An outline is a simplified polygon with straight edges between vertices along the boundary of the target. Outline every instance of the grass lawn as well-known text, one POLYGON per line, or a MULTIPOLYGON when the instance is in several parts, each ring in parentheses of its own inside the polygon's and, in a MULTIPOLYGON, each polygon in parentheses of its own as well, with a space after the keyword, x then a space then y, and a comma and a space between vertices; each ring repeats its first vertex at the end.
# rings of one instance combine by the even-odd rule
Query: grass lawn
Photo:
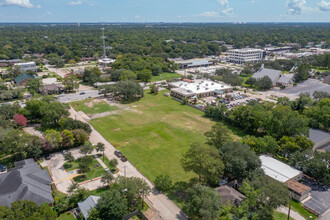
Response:
POLYGON ((242 84, 242 86, 246 87, 250 87, 250 85, 247 85, 245 82, 253 75, 244 74, 246 75, 240 75, 239 78, 242 78, 244 80, 242 84))
POLYGON ((309 211, 302 207, 302 204, 296 201, 292 200, 291 203, 291 209, 297 212, 302 216, 307 219, 312 219, 313 220, 317 218, 317 216, 309 212, 309 211), (310 217, 311 215, 311 218, 310 217))
POLYGON ((160 75, 156 76, 152 76, 151 81, 159 81, 164 80, 177 78, 181 78, 182 76, 180 74, 176 73, 170 73, 164 72, 166 73, 161 73, 160 75))
MULTIPOLYGON (((273 218, 273 220, 287 220, 287 214, 282 213, 277 211, 274 211, 273 218)), ((290 216, 290 220, 293 220, 292 216, 291 218, 290 216)))
MULTIPOLYGON (((165 174, 170 175, 173 181, 186 181, 193 177, 197 177, 193 172, 185 173, 180 164, 180 159, 183 153, 185 153, 193 142, 205 142, 204 132, 210 130, 214 122, 207 118, 203 117, 204 113, 198 110, 175 101, 169 97, 163 95, 165 91, 161 91, 157 95, 145 94, 145 97, 138 101, 128 105, 128 110, 123 110, 117 114, 111 115, 105 117, 92 120, 90 122, 97 130, 129 159, 146 177, 153 182, 158 175, 165 174)), ((237 139, 239 139, 234 130, 233 136, 237 139)))
POLYGON ((107 103, 104 101, 96 102, 96 99, 88 99, 80 101, 72 102, 69 104, 77 111, 82 111, 86 114, 94 114, 112 111, 117 110, 117 107, 115 106, 111 106, 107 103))
POLYGON ((62 214, 56 219, 59 220, 75 220, 76 219, 72 213, 68 212, 62 214))

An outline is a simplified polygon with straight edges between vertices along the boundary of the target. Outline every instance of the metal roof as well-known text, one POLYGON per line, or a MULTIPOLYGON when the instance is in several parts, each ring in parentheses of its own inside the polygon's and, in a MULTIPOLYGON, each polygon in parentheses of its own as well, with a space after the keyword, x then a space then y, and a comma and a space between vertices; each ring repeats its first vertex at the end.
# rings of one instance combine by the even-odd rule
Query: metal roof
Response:
POLYGON ((275 82, 281 74, 281 71, 277 70, 270 69, 266 68, 262 68, 252 76, 252 78, 259 79, 265 77, 263 76, 267 76, 273 81, 271 82, 275 82))
POLYGON ((311 128, 309 131, 309 139, 315 143, 316 145, 319 141, 320 142, 326 139, 330 138, 330 133, 316 129, 311 128))
POLYGON ((259 157, 262 163, 261 167, 264 171, 266 175, 280 182, 285 182, 301 174, 302 172, 284 163, 269 156, 265 155, 262 155, 259 157))

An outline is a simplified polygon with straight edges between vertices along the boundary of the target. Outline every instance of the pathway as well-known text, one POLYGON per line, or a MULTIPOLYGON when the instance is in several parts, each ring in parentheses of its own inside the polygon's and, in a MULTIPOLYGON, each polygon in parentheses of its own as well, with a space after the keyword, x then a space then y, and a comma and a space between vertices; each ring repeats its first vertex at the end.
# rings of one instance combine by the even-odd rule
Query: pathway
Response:
MULTIPOLYGON (((117 175, 125 175, 128 177, 138 177, 144 179, 152 189, 152 193, 148 194, 146 201, 148 205, 158 211, 160 217, 165 220, 171 220, 175 219, 186 220, 187 218, 180 208, 175 204, 165 195, 160 193, 149 180, 138 171, 129 161, 125 162, 118 160, 118 167, 120 171, 117 175)), ((95 145, 99 142, 105 144, 105 154, 110 160, 114 158, 118 159, 113 153, 116 149, 98 132, 91 126, 92 130, 90 137, 90 141, 95 145)), ((84 122, 87 123, 73 108, 70 108, 71 117, 84 122)))
MULTIPOLYGON (((298 213, 294 211, 291 208, 290 213, 290 217, 291 217, 295 220, 305 220, 305 218, 298 213)), ((278 211, 287 215, 289 210, 288 207, 280 206, 282 207, 277 208, 277 212, 278 211)))

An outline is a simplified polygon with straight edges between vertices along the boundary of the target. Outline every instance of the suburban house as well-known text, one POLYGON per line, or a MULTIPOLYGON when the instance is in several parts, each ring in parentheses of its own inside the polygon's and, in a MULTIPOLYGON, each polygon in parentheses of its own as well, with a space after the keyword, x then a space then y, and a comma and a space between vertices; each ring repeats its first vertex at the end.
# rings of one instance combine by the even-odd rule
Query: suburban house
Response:
POLYGON ((265 155, 262 155, 258 158, 260 158, 262 165, 261 167, 264 171, 266 175, 276 180, 285 184, 289 189, 292 193, 293 198, 294 198, 299 201, 301 201, 308 197, 310 194, 311 188, 305 185, 298 182, 302 177, 303 173, 300 171, 284 163, 269 156, 265 155))
POLYGON ((49 84, 42 86, 44 87, 39 88, 39 92, 42 94, 46 95, 47 94, 49 95, 54 94, 58 94, 63 92, 64 91, 64 87, 63 85, 54 83, 55 84, 49 84))
POLYGON ((80 211, 83 215, 85 219, 88 219, 89 215, 89 210, 96 207, 97 203, 100 198, 99 196, 94 196, 92 195, 90 196, 85 200, 83 202, 79 202, 78 205, 79 210, 77 211, 80 211))
POLYGON ((22 74, 21 74, 14 79, 15 83, 15 84, 19 85, 23 85, 30 79, 35 79, 36 77, 36 76, 24 73, 22 74))
POLYGON ((293 84, 293 74, 284 75, 283 76, 282 71, 265 68, 263 63, 261 67, 252 77, 252 78, 257 79, 255 80, 260 79, 266 76, 267 76, 271 79, 273 86, 289 86, 293 84))
POLYGON ((313 150, 326 151, 330 152, 330 133, 320 130, 311 128, 309 131, 309 139, 314 142, 315 146, 314 144, 313 150))
POLYGON ((42 79, 42 83, 45 85, 53 84, 57 83, 57 78, 53 77, 51 78, 44 78, 42 79))
POLYGON ((246 197, 242 194, 233 188, 229 186, 225 185, 224 185, 215 189, 221 196, 222 200, 222 204, 225 205, 226 205, 228 201, 231 205, 235 204, 238 207, 246 197))
POLYGON ((11 169, 6 173, 0 175, 0 206, 8 206, 10 207, 13 202, 20 200, 27 200, 32 201, 40 205, 45 202, 50 204, 54 202, 52 194, 52 190, 50 185, 52 181, 47 170, 43 170, 33 159, 26 159, 26 160, 15 162, 15 168, 11 169))

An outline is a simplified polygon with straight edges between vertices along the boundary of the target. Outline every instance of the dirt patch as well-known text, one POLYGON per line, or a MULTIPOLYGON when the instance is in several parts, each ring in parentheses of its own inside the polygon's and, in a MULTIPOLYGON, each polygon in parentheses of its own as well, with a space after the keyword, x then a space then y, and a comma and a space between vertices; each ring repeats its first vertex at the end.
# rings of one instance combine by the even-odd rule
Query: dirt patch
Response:
POLYGON ((117 128, 112 131, 120 131, 121 129, 122 128, 117 128))
POLYGON ((106 101, 102 99, 93 99, 93 100, 87 103, 85 103, 86 106, 90 108, 92 108, 95 104, 106 101))

